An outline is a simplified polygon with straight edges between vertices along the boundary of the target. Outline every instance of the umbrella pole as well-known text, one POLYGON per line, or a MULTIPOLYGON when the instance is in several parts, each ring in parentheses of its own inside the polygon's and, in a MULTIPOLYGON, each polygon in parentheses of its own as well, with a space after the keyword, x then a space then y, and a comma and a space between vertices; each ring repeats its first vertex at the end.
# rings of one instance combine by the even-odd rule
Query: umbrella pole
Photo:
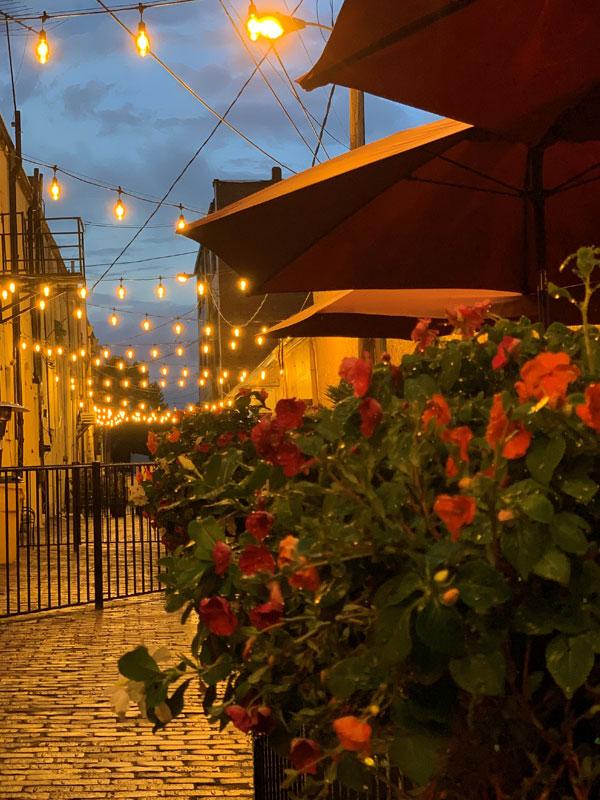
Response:
POLYGON ((546 260, 547 255, 546 245, 545 194, 543 184, 543 166, 544 150, 540 148, 535 148, 530 151, 531 179, 531 197, 533 212, 536 277, 539 318, 546 328, 550 322, 549 315, 548 278, 546 260))

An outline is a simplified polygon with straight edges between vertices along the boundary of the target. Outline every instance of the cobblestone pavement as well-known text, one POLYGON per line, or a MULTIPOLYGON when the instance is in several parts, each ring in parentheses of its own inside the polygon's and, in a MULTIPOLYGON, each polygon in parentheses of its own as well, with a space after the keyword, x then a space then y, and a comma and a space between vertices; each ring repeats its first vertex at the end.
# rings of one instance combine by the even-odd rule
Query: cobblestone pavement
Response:
POLYGON ((152 735, 151 725, 139 717, 137 708, 130 710, 122 723, 109 708, 109 696, 118 677, 116 662, 122 653, 143 642, 150 650, 167 645, 173 652, 187 651, 191 628, 180 626, 178 614, 165 614, 159 595, 110 602, 101 613, 88 606, 25 618, 8 618, 0 621, 0 640, 2 672, 0 683, 0 799, 4 800, 65 800, 159 798, 174 800, 229 798, 248 800, 253 797, 251 748, 249 738, 229 729, 221 733, 205 721, 199 702, 188 689, 187 711, 164 731, 152 735))

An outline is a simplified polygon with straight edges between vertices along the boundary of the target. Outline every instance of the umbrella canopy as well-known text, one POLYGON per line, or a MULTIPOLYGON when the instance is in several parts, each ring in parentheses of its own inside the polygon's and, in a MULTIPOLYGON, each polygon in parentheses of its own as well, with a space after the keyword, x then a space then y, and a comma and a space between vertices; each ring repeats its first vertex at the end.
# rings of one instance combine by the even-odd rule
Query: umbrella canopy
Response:
POLYGON ((329 83, 343 84, 435 113, 466 121, 533 146, 559 138, 571 141, 600 140, 600 66, 594 34, 600 18, 597 0, 416 0, 345 0, 327 45, 315 66, 299 82, 307 90, 329 83))
POLYGON ((398 338, 409 338, 417 318, 424 317, 441 320, 445 323, 446 310, 461 305, 471 306, 480 301, 489 300, 492 305, 491 312, 500 316, 509 317, 534 314, 536 309, 535 298, 528 298, 515 294, 491 291, 486 294, 473 290, 375 290, 339 291, 268 329, 268 335, 279 338, 286 336, 328 336, 398 338))
MULTIPOLYGON (((485 294, 491 290, 530 294, 537 290, 538 253, 533 245, 535 225, 531 197, 541 197, 532 190, 529 148, 452 120, 443 120, 402 132, 357 149, 280 182, 189 225, 184 234, 207 246, 249 281, 253 293, 355 289, 475 289, 485 294)), ((582 245, 597 241, 598 194, 595 184, 578 177, 594 164, 600 164, 600 143, 557 142, 546 150, 543 163, 545 188, 543 197, 548 234, 544 241, 551 279, 558 283, 557 269, 563 259, 582 245)))

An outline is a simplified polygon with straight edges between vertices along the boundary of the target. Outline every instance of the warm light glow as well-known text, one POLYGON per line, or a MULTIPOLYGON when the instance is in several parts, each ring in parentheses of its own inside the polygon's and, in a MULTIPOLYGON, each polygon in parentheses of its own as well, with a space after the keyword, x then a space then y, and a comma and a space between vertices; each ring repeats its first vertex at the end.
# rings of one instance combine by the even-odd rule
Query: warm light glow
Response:
POLYGON ((60 379, 58 375, 55 375, 54 378, 55 383, 58 383, 60 379))
POLYGON ((206 336, 210 336, 212 331, 211 327, 207 325, 204 329, 204 333, 206 336))
POLYGON ((62 356, 63 352, 63 349, 60 345, 57 349, 57 354, 61 356, 62 356))
POLYGON ((156 347, 151 350, 151 354, 152 358, 157 358, 159 355, 159 351, 156 347))
POLYGON ((36 56, 39 63, 43 64, 47 63, 49 56, 49 48, 46 37, 46 32, 42 29, 39 34, 38 41, 36 47, 36 56))
POLYGON ((187 408, 187 409, 189 413, 193 413, 195 409, 195 408, 193 404, 189 404, 187 408))
POLYGON ((141 388, 147 388, 148 384, 148 381, 144 379, 140 383, 141 388))
POLYGON ((99 367, 101 364, 101 360, 98 356, 94 361, 95 366, 99 367))
POLYGON ((72 353, 71 356, 71 360, 75 363, 77 360, 77 355, 76 353, 72 353))
POLYGON ((126 291, 122 284, 122 277, 121 280, 119 287, 118 287, 116 292, 118 297, 122 300, 125 298, 126 292, 126 291))
POLYGON ((263 336, 258 336, 256 341, 259 346, 263 344, 264 340, 263 336))
POLYGON ((229 374, 227 370, 224 370, 223 372, 223 376, 225 379, 229 377, 229 374))
POLYGON ((167 385, 167 381, 163 379, 159 382, 159 386, 162 388, 165 388, 167 385))
POLYGON ((261 36, 272 40, 280 38, 285 32, 284 28, 277 16, 269 14, 257 16, 255 7, 251 3, 251 10, 247 22, 247 28, 249 36, 252 41, 256 41, 261 36))
POLYGON ((260 378, 261 376, 261 380, 265 380, 266 376, 266 372, 263 370, 261 373, 260 378))
POLYGON ((128 359, 132 359, 134 356, 134 350, 131 348, 130 348, 126 351, 126 355, 128 359))
POLYGON ((246 291, 248 285, 246 279, 241 279, 239 280, 238 285, 241 291, 246 291))
POLYGON ((175 331, 176 335, 180 335, 182 333, 183 329, 182 323, 178 322, 174 325, 174 333, 175 331))
POLYGON ((37 342, 34 346, 34 349, 36 353, 40 353, 41 351, 41 345, 38 343, 37 342))
POLYGON ((161 374, 165 376, 168 374, 168 370, 169 371, 167 366, 163 366, 161 369, 161 374))
POLYGON ((118 323, 118 318, 115 312, 114 314, 114 311, 110 318, 110 323, 114 326, 116 326, 118 323))
POLYGON ((202 349, 204 354, 208 354, 209 352, 209 346, 205 344, 202 349))
POLYGON ((87 288, 85 287, 81 287, 79 290, 79 294, 82 299, 85 299, 87 296, 87 288))
POLYGON ((125 365, 123 361, 119 361, 117 365, 117 367, 119 370, 123 370, 125 365))
POLYGON ((24 351, 27 347, 27 343, 24 341, 22 341, 21 343, 21 347, 24 351))
POLYGON ((140 56, 145 57, 149 50, 149 40, 147 36, 144 22, 141 19, 138 25, 138 32, 137 36, 136 41, 137 50, 140 56))
POLYGON ((184 284, 188 282, 189 276, 185 273, 181 273, 177 274, 176 279, 179 283, 184 284))
POLYGON ((184 230, 186 226, 186 222, 183 213, 183 208, 181 204, 180 203, 179 209, 180 207, 180 213, 176 226, 176 231, 180 231, 184 230))
POLYGON ((86 356, 86 350, 83 348, 81 348, 80 351, 80 355, 82 358, 86 356))
POLYGON ((75 315, 77 319, 81 320, 83 316, 83 310, 79 307, 75 309, 75 315))
POLYGON ((105 402, 110 403, 112 399, 113 398, 109 395, 106 395, 105 398, 105 402))
POLYGON ((88 378, 86 382, 88 386, 92 386, 93 384, 93 380, 92 378, 88 378))
POLYGON ((147 367, 145 364, 141 364, 139 368, 140 372, 144 374, 145 373, 147 372, 147 367))
POLYGON ((209 376, 209 370, 204 370, 203 372, 203 376, 204 378, 208 378, 209 376))
POLYGON ((198 380, 200 386, 203 387, 205 384, 205 380, 202 378, 198 380))
POLYGON ((184 348, 180 346, 179 345, 176 349, 176 355, 180 357, 184 355, 184 348))
POLYGON ((125 209, 121 199, 121 195, 122 191, 119 186, 118 193, 118 199, 116 204, 114 208, 115 215, 119 221, 122 221, 125 215, 125 209))
POLYGON ((224 380, 221 376, 221 378, 219 378, 219 382, 222 386, 224 384, 224 380))
POLYGON ((146 331, 150 330, 151 326, 151 322, 149 319, 147 313, 145 317, 145 318, 142 322, 142 326, 145 331, 146 331))
POLYGON ((16 286, 15 282, 11 281, 8 286, 10 293, 14 293, 16 290, 16 286))
POLYGON ((41 299, 38 304, 39 309, 43 311, 45 309, 46 305, 46 304, 45 300, 41 299))
POLYGON ((185 387, 185 380, 181 379, 179 379, 178 384, 181 388, 185 387))
POLYGON ((266 334, 268 329, 267 328, 266 326, 263 326, 262 331, 263 334, 266 334))
POLYGON ((206 288, 204 283, 202 282, 198 282, 197 285, 197 291, 200 296, 203 296, 206 288))
POLYGON ((107 378, 104 382, 105 387, 109 388, 111 385, 111 380, 107 378))
POLYGON ((127 407, 128 403, 128 401, 127 399, 123 399, 122 401, 122 405, 125 407, 127 407))
POLYGON ((189 375, 189 369, 184 367, 181 372, 182 376, 186 379, 189 375))
POLYGON ((7 300, 8 298, 8 291, 5 289, 3 289, 1 295, 3 300, 7 300))
POLYGON ((240 381, 242 384, 245 380, 245 376, 243 375, 242 376, 241 374, 240 381))
POLYGON ((46 298, 49 297, 50 293, 51 293, 51 289, 49 285, 44 285, 42 288, 42 292, 46 298))
POLYGON ((233 330, 233 334, 235 337, 239 337, 241 333, 240 329, 238 328, 234 328, 233 330))
POLYGON ((103 356, 106 360, 107 359, 110 357, 110 352, 109 350, 105 348, 103 351, 103 356))
POLYGON ((53 353, 52 348, 48 347, 46 353, 48 357, 51 357, 53 353))
POLYGON ((237 348, 237 342, 234 340, 233 339, 230 343, 230 347, 233 351, 234 350, 237 348))
POLYGON ((159 284, 156 289, 156 294, 157 294, 159 298, 163 298, 165 295, 165 288, 162 283, 162 276, 159 276, 159 284))

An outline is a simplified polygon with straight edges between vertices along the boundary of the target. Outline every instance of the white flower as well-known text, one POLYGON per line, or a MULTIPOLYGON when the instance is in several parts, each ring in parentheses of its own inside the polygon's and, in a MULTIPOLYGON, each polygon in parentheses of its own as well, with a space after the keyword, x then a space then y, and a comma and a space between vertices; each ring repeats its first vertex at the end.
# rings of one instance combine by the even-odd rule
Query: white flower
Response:
POLYGON ((127 689, 120 685, 112 694, 110 702, 111 708, 119 717, 122 721, 130 704, 130 698, 127 689))
POLYGON ((157 462, 160 468, 164 473, 168 474, 170 470, 168 460, 164 457, 160 457, 157 462))
POLYGON ((140 484, 134 483, 129 486, 128 498, 130 502, 137 506, 142 506, 146 505, 148 501, 144 488, 140 484))

